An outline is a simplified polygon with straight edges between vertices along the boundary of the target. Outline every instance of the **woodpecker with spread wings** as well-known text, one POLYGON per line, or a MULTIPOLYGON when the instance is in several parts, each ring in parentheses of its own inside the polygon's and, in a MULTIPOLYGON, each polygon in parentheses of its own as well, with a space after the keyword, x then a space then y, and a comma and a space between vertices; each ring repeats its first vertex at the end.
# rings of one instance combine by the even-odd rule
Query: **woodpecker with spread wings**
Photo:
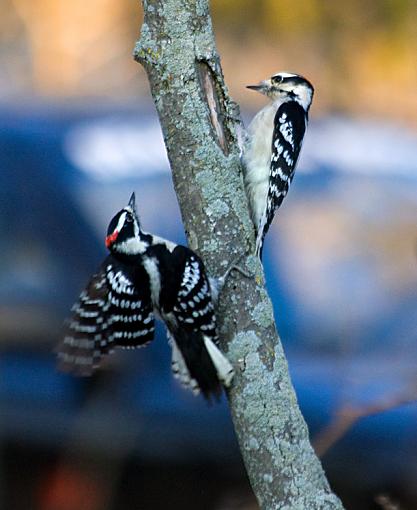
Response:
POLYGON ((190 249, 143 231, 136 210, 134 193, 128 205, 116 214, 109 224, 106 240, 106 245, 110 252, 98 271, 91 279, 72 309, 72 316, 66 326, 66 334, 58 349, 58 357, 62 368, 80 375, 89 375, 99 364, 102 357, 117 347, 130 348, 140 347, 153 340, 155 316, 160 317, 166 324, 172 351, 172 367, 174 376, 196 393, 201 392, 207 398, 220 396, 222 384, 229 387, 234 373, 230 363, 218 347, 217 325, 214 310, 215 299, 219 289, 218 284, 221 280, 208 277, 202 260, 190 249))

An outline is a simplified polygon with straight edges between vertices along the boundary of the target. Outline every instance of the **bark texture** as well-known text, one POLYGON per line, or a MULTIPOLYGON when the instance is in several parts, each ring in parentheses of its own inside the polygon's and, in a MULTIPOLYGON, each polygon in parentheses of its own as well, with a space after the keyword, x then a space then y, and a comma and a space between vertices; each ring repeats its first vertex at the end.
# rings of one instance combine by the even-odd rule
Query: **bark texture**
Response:
POLYGON ((307 428, 299 409, 289 376, 287 364, 274 322, 272 305, 265 289, 262 267, 254 255, 254 234, 243 185, 237 137, 241 127, 239 109, 230 99, 225 85, 215 44, 207 0, 143 0, 144 18, 140 39, 135 48, 134 56, 146 69, 162 128, 172 170, 174 182, 190 247, 201 255, 212 275, 221 275, 230 264, 242 257, 239 264, 252 274, 254 278, 246 278, 235 272, 230 277, 222 294, 218 314, 223 349, 237 371, 228 396, 234 425, 251 484, 262 509, 291 509, 306 510, 343 508, 338 498, 332 493, 320 463, 310 445, 307 428))

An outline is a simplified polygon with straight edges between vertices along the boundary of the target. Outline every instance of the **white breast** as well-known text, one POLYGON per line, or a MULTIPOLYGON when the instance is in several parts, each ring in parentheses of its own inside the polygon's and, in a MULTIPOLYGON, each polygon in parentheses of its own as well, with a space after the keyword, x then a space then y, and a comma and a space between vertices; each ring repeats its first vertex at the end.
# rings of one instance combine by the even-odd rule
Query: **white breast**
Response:
POLYGON ((251 206, 252 220, 257 227, 263 214, 266 204, 269 182, 270 164, 272 153, 271 147, 275 113, 280 103, 275 102, 268 105, 258 112, 250 124, 247 132, 248 136, 246 145, 244 149, 243 159, 245 183, 251 206))

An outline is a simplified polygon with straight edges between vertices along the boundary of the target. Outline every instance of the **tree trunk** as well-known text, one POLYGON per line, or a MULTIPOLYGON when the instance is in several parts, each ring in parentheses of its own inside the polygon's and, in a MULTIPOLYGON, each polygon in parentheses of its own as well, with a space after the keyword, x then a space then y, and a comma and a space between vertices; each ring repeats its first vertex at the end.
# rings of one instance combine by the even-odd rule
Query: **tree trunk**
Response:
POLYGON ((211 275, 221 275, 230 264, 242 257, 239 264, 252 274, 254 278, 246 278, 236 272, 232 273, 222 294, 217 314, 222 347, 235 368, 236 374, 228 396, 235 429, 251 484, 262 509, 310 510, 319 509, 343 509, 341 503, 331 491, 320 463, 309 442, 308 430, 298 407, 296 396, 289 377, 287 364, 274 322, 272 305, 265 289, 262 267, 254 254, 254 231, 250 218, 242 178, 237 136, 241 128, 239 107, 229 99, 216 50, 207 0, 143 0, 145 16, 140 39, 135 48, 135 57, 146 69, 162 128, 172 170, 174 182, 190 247, 202 256, 211 275))

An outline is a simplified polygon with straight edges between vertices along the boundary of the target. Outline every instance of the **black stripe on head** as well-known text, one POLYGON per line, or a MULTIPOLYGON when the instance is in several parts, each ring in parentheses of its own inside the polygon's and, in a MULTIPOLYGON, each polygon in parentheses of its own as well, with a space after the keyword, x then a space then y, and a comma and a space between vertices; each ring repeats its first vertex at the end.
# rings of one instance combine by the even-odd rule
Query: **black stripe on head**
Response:
POLYGON ((109 224, 107 231, 107 236, 108 236, 114 233, 116 229, 116 227, 119 221, 121 215, 123 211, 119 211, 112 219, 109 224))
POLYGON ((314 89, 311 83, 304 77, 300 75, 289 73, 278 73, 271 77, 271 83, 275 85, 285 84, 297 86, 295 85, 303 85, 309 87, 313 92, 314 89))
POLYGON ((116 214, 112 219, 109 225, 107 233, 108 236, 112 235, 116 230, 118 231, 117 244, 135 236, 135 218, 130 208, 125 208, 116 214))

